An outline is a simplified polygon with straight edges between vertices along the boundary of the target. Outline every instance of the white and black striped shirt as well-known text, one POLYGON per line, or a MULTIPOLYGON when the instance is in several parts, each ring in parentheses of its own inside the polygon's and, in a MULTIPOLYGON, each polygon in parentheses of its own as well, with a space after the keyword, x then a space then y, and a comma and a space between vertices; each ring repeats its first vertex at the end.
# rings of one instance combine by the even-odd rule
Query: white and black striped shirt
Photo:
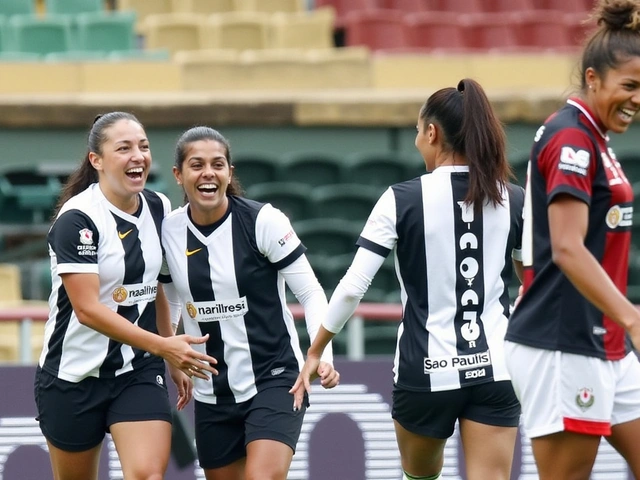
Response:
MULTIPOLYGON (((292 386, 296 379, 303 359, 293 317, 286 304, 285 293, 285 279, 281 271, 303 257, 305 249, 284 214, 270 205, 230 195, 228 210, 222 219, 209 227, 198 227, 191 221, 187 206, 175 210, 163 221, 162 238, 170 277, 161 277, 161 281, 173 283, 183 303, 182 316, 186 333, 197 336, 210 334, 206 345, 194 345, 195 349, 204 352, 217 359, 219 375, 212 377, 211 381, 195 380, 194 397, 199 401, 215 404, 243 402, 253 397, 258 391, 273 386, 292 386)), ((312 274, 310 287, 317 293, 326 311, 326 296, 312 274)))
POLYGON ((468 166, 443 166, 426 175, 390 187, 376 204, 358 241, 359 246, 384 256, 394 251, 397 271, 402 293, 403 319, 399 331, 394 367, 394 380, 399 387, 419 391, 437 391, 454 389, 474 384, 508 379, 502 348, 509 312, 508 286, 512 275, 512 251, 520 249, 522 224, 523 189, 512 184, 503 192, 504 204, 496 208, 486 204, 478 214, 463 202, 468 189, 468 166))
POLYGON ((160 231, 162 219, 171 209, 169 200, 162 194, 146 190, 140 195, 140 208, 134 216, 118 209, 107 200, 96 183, 64 204, 48 234, 49 251, 51 260, 52 290, 49 300, 50 315, 45 327, 44 347, 39 362, 43 369, 63 380, 77 382, 87 377, 111 378, 139 367, 148 362, 162 360, 145 352, 115 341, 78 321, 60 276, 66 273, 83 273, 100 275, 100 302, 145 330, 157 333, 155 309, 157 282, 162 262, 160 231))

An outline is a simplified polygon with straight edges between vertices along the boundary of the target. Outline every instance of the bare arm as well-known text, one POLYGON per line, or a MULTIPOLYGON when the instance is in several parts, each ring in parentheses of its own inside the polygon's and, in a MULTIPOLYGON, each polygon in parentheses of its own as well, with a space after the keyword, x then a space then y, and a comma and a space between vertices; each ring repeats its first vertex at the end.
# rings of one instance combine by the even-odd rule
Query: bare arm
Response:
POLYGON ((588 250, 584 245, 588 224, 588 205, 581 201, 567 195, 562 195, 552 202, 548 208, 551 243, 553 261, 567 277, 581 294, 608 317, 623 327, 630 334, 636 349, 640 347, 640 312, 618 289, 594 256, 588 250))

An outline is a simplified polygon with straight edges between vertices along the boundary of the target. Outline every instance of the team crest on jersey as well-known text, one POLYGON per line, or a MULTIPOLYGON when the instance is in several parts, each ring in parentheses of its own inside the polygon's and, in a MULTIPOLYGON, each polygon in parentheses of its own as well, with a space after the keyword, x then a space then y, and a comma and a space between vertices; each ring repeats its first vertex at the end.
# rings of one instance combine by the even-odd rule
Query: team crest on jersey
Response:
POLYGON ((584 387, 578 390, 578 394, 576 396, 576 404, 580 407, 582 411, 585 411, 593 405, 595 398, 593 394, 593 389, 584 387))
POLYGON ((197 310, 195 306, 190 302, 187 302, 186 305, 186 309, 189 316, 193 319, 195 319, 197 315, 197 310))
POLYGON ((118 287, 113 291, 112 296, 113 300, 117 303, 121 303, 125 301, 127 299, 128 295, 128 294, 127 290, 123 287, 118 287))
POLYGON ((563 146, 560 155, 560 161, 558 165, 558 168, 563 171, 576 173, 583 176, 587 176, 590 159, 590 152, 585 150, 577 149, 567 146, 563 146))
POLYGON ((92 230, 85 228, 79 231, 80 238, 80 242, 84 245, 92 245, 93 243, 93 234, 92 230))
POLYGON ((614 205, 608 210, 605 220, 607 225, 610 229, 614 229, 618 227, 629 227, 632 225, 633 207, 631 206, 625 207, 621 207, 618 205, 614 205))

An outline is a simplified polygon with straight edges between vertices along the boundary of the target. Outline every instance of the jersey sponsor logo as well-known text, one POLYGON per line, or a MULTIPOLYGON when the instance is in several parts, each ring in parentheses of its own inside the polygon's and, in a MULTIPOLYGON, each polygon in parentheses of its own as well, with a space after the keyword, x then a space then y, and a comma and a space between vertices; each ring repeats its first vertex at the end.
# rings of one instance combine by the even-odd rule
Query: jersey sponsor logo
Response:
POLYGON ((121 240, 127 237, 133 230, 134 229, 131 229, 123 233, 119 231, 118 230, 118 235, 121 240))
POLYGON ((156 377, 156 381, 158 385, 163 386, 164 384, 164 380, 162 376, 161 375, 157 375, 156 377))
POLYGON ((592 331, 594 335, 600 335, 598 336, 605 335, 607 332, 606 328, 599 326, 594 326, 592 331))
POLYGON ((620 164, 617 160, 615 154, 611 148, 609 148, 608 152, 600 151, 604 167, 606 168, 608 173, 607 175, 610 186, 619 185, 623 183, 629 183, 629 182, 624 173, 620 164))
POLYGON ((546 128, 544 125, 537 130, 533 141, 537 143, 541 138, 546 128))
POLYGON ((575 150, 571 147, 563 145, 560 156, 560 162, 558 165, 559 170, 567 171, 579 174, 583 176, 587 176, 590 159, 590 154, 588 151, 579 149, 575 150))
POLYGON ((84 245, 92 245, 93 243, 93 234, 92 230, 85 228, 79 231, 80 239, 80 243, 84 245))
MULTIPOLYGON (((478 274, 480 268, 477 260, 472 255, 479 249, 479 241, 475 234, 471 232, 466 232, 460 237, 459 244, 461 252, 469 251, 469 256, 465 256, 460 260, 459 267, 460 274, 463 276, 469 288, 463 292, 460 298, 461 306, 463 310, 462 314, 464 323, 461 327, 460 331, 463 339, 469 342, 469 347, 473 349, 476 345, 476 340, 480 337, 481 330, 477 322, 479 303, 479 295, 474 289, 474 282, 475 278, 478 274)), ((458 202, 461 209, 462 221, 468 224, 473 223, 474 219, 473 203, 469 205, 464 202, 458 202)))
POLYGON ((633 210, 633 206, 628 206, 622 207, 618 205, 613 205, 609 210, 605 218, 606 224, 610 229, 615 229, 619 227, 630 227, 632 224, 633 210))
POLYGON ((581 409, 583 411, 585 411, 593 405, 595 400, 592 389, 584 387, 584 388, 579 389, 575 399, 577 404, 581 409))
POLYGON ((147 303, 155 300, 157 289, 157 282, 151 282, 153 283, 122 285, 116 288, 112 293, 112 298, 115 303, 125 306, 130 306, 142 303, 147 303))
POLYGON ((89 229, 85 228, 79 231, 79 237, 80 245, 76 245, 77 251, 78 256, 93 256, 97 255, 97 246, 93 244, 93 231, 89 229))
POLYGON ((277 376, 281 374, 285 371, 285 367, 276 367, 278 368, 271 369, 271 371, 270 372, 272 376, 277 376))
POLYGON ((194 250, 185 249, 187 250, 185 252, 186 256, 191 256, 197 253, 202 250, 202 248, 198 248, 194 250))
POLYGON ((191 318, 199 322, 210 322, 231 320, 244 317, 249 311, 246 296, 239 298, 219 301, 201 302, 188 302, 186 305, 187 312, 191 318))
POLYGON ((424 357, 424 374, 430 374, 440 372, 456 370, 464 370, 472 368, 483 367, 491 365, 491 359, 490 352, 488 351, 467 355, 456 356, 428 357, 424 357))
POLYGON ((282 247, 285 246, 285 245, 295 234, 293 230, 290 230, 285 236, 278 240, 278 244, 282 247))

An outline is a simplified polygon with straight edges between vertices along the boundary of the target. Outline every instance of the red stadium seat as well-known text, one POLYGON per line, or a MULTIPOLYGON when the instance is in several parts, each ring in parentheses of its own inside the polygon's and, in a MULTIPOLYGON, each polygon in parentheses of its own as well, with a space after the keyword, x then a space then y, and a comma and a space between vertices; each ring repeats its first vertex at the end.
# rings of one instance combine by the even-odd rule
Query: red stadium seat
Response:
POLYGON ((448 50, 452 49, 459 50, 465 48, 465 43, 460 24, 460 15, 449 12, 419 12, 405 15, 405 20, 406 24, 409 28, 409 41, 412 47, 431 49, 444 49, 448 50))
POLYGON ((483 0, 482 3, 485 12, 503 13, 516 12, 523 12, 532 10, 534 7, 532 0, 483 0))
POLYGON ((509 14, 499 13, 486 13, 482 14, 465 15, 460 20, 461 26, 464 36, 464 43, 466 47, 470 49, 493 50, 500 50, 504 51, 517 49, 518 41, 513 26, 513 16, 509 14))
POLYGON ((428 10, 433 11, 446 11, 464 14, 469 13, 478 13, 483 11, 482 5, 484 0, 425 0, 426 5, 428 10))
POLYGON ((525 14, 519 15, 517 19, 517 27, 515 31, 519 46, 526 48, 565 50, 576 46, 571 40, 569 29, 564 20, 563 16, 554 11, 532 11, 525 14))
POLYGON ((584 42, 590 33, 594 30, 596 26, 594 21, 588 17, 587 13, 569 13, 562 16, 569 33, 570 40, 574 45, 579 46, 583 45, 584 42))
POLYGON ((586 13, 588 9, 585 0, 533 0, 533 5, 535 9, 544 10, 552 10, 561 11, 567 13, 586 13))
POLYGON ((336 26, 340 28, 344 26, 345 19, 346 15, 352 12, 377 9, 379 7, 377 0, 315 0, 315 7, 318 8, 326 6, 330 6, 334 8, 336 12, 336 26))
POLYGON ((372 50, 395 49, 401 48, 409 46, 409 41, 404 20, 404 14, 396 10, 381 10, 376 10, 353 12, 347 15, 345 19, 345 35, 346 45, 351 46, 361 45, 366 46, 372 50))
POLYGON ((398 10, 406 13, 428 11, 427 4, 425 0, 380 0, 379 5, 381 8, 388 9, 398 10))

